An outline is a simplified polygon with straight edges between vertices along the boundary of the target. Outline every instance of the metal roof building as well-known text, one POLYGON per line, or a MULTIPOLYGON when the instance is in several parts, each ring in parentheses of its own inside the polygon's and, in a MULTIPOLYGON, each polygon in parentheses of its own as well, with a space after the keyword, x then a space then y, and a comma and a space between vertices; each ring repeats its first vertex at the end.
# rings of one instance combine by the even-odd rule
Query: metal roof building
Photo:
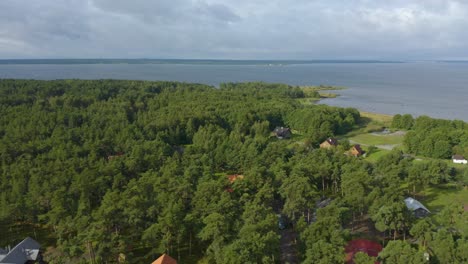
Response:
POLYGON ((406 207, 410 210, 415 213, 416 217, 423 217, 427 216, 430 212, 423 204, 413 198, 409 197, 405 199, 405 201, 406 207))
POLYGON ((23 264, 29 261, 33 261, 37 260, 39 254, 40 248, 40 244, 32 238, 27 237, 13 248, 12 250, 4 249, 0 249, 0 264, 23 264))

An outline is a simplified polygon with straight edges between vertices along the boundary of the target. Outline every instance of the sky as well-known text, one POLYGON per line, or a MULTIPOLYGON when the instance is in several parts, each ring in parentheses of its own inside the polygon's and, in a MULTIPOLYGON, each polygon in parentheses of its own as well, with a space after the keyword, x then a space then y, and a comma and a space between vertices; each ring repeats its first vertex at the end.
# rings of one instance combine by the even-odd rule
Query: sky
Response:
POLYGON ((240 0, 0 0, 0 59, 69 58, 119 58, 190 59, 382 59, 409 60, 428 60, 435 59, 468 60, 468 1, 462 0, 240 0))

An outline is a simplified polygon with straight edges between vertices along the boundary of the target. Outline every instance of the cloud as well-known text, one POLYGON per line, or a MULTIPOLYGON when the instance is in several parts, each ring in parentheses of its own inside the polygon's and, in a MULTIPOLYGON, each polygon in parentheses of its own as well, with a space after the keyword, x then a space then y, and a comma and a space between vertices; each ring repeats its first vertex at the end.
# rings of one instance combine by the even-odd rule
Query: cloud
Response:
POLYGON ((468 58, 468 2, 455 0, 306 0, 287 1, 281 0, 239 0, 235 1, 219 0, 67 0, 1 0, 0 8, 0 58, 94 57, 199 58, 265 59, 359 58, 408 59, 468 58))

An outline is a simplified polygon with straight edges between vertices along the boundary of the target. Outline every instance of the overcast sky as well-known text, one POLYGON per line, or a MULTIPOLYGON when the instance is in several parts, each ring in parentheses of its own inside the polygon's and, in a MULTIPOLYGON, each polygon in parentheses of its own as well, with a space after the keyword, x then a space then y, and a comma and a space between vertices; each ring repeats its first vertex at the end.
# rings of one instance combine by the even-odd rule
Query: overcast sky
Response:
POLYGON ((0 59, 19 58, 165 58, 262 59, 468 59, 468 1, 459 0, 219 0, 0 0, 0 59))

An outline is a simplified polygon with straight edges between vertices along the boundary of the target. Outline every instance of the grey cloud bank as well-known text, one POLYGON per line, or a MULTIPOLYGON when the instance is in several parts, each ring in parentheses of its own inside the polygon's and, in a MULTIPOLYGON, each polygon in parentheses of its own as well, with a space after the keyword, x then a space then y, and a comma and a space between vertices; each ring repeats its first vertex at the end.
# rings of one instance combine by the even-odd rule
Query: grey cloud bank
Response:
POLYGON ((398 0, 394 1, 370 0, 287 1, 277 0, 266 1, 178 0, 165 1, 155 0, 1 0, 0 5, 0 59, 27 58, 215 58, 238 59, 458 59, 468 59, 468 2, 452 0, 398 0))

